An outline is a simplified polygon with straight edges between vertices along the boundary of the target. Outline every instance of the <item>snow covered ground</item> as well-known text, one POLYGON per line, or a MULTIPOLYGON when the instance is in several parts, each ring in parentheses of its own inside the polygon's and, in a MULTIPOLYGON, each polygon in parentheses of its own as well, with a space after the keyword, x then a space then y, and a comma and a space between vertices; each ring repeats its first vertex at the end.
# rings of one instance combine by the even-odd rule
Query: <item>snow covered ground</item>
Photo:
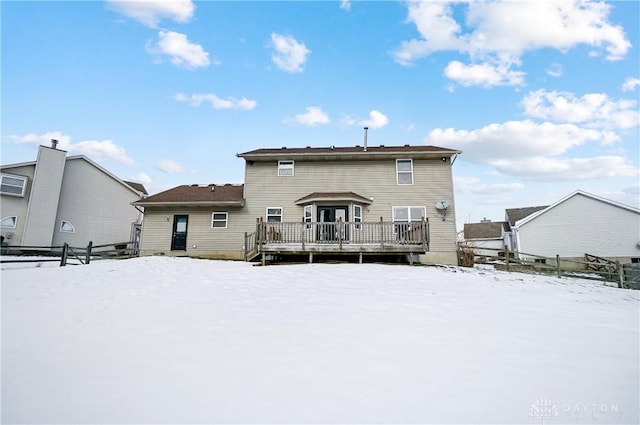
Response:
POLYGON ((9 265, 2 266, 2 423, 520 423, 639 423, 639 292, 608 287, 594 281, 500 272, 488 268, 422 267, 367 264, 322 264, 255 267, 247 263, 156 257, 102 261, 85 266, 55 267, 55 263, 43 263, 42 267, 9 265))

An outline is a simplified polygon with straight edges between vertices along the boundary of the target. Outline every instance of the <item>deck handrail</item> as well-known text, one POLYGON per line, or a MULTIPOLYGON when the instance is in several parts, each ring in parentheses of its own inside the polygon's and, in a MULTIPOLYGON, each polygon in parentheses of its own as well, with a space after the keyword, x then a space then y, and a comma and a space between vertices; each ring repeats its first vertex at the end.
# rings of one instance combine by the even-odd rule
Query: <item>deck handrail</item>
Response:
POLYGON ((258 221, 255 237, 258 245, 273 244, 327 244, 345 244, 420 245, 427 247, 429 242, 429 231, 428 220, 412 222, 323 222, 268 222, 258 221))

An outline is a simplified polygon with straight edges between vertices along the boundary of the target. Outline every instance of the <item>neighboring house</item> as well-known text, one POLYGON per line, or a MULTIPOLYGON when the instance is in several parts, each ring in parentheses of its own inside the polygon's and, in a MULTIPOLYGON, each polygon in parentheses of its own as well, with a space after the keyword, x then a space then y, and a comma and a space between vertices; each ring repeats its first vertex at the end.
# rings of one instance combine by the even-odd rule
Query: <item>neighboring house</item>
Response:
POLYGON ((478 223, 468 223, 464 224, 463 242, 463 246, 474 248, 474 255, 486 257, 496 257, 500 255, 504 255, 505 249, 505 239, 507 226, 507 222, 494 222, 485 219, 478 223))
POLYGON ((517 221, 512 226, 513 242, 521 258, 526 258, 530 254, 554 258, 557 254, 563 258, 584 259, 585 253, 625 263, 638 261, 640 257, 640 209, 626 205, 581 191, 576 191, 550 206, 533 213, 517 221))
POLYGON ((66 242, 72 246, 87 246, 91 240, 95 245, 134 241, 139 232, 143 215, 132 203, 141 199, 146 192, 142 185, 125 182, 84 156, 66 156, 66 152, 55 148, 55 142, 51 147, 39 146, 37 161, 0 166, 1 178, 0 230, 6 244, 13 246, 59 246, 66 242))
POLYGON ((505 210, 505 221, 504 246, 511 251, 517 251, 517 247, 513 238, 513 233, 512 229, 515 225, 517 221, 524 219, 534 213, 548 208, 548 204, 547 206, 539 206, 519 208, 511 208, 505 210))
POLYGON ((399 255, 425 262, 457 264, 455 217, 453 198, 452 162, 460 151, 430 146, 404 146, 257 149, 236 155, 245 160, 245 185, 181 186, 136 202, 145 212, 140 254, 188 255, 216 258, 264 258, 292 254, 310 256, 328 254, 350 254, 362 257, 368 255, 399 255))

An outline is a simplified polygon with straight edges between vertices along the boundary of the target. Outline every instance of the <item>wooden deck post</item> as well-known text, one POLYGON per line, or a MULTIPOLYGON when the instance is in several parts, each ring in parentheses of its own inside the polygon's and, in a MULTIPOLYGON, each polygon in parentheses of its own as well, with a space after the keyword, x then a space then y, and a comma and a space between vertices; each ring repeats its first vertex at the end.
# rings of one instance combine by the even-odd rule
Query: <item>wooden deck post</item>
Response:
POLYGON ((313 263, 313 252, 310 251, 309 254, 309 262, 310 264, 313 263))
POLYGON ((380 230, 380 246, 382 250, 384 247, 384 231, 383 218, 381 215, 380 220, 379 226, 380 230))
POLYGON ((359 264, 362 264, 363 262, 363 253, 361 252, 359 252, 359 264))

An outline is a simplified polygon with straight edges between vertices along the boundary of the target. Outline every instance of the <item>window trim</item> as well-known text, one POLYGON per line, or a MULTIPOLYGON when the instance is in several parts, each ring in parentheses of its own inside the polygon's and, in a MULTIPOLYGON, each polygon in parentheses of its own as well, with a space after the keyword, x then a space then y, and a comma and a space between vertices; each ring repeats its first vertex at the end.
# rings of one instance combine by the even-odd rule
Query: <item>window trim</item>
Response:
POLYGON ((272 217, 278 217, 281 219, 280 220, 275 222, 283 223, 283 219, 284 211, 283 207, 267 207, 266 210, 265 216, 265 220, 268 224, 270 222, 269 219, 270 215, 272 217), (269 214, 269 209, 279 209, 281 213, 277 214, 269 214))
POLYGON ((413 159, 396 159, 396 179, 397 185, 404 185, 408 186, 414 184, 414 178, 413 159), (399 163, 402 162, 406 162, 407 160, 410 164, 410 171, 404 171, 399 170, 399 163), (409 183, 400 183, 400 174, 409 174, 411 177, 411 182, 409 183))
POLYGON ((222 211, 213 211, 211 217, 211 228, 214 229, 227 229, 228 227, 229 216, 228 212, 222 211), (214 218, 216 214, 224 214, 225 216, 224 220, 214 218), (217 227, 213 224, 217 222, 224 222, 224 226, 219 226, 217 227))
POLYGON ((417 205, 415 206, 392 206, 392 220, 394 223, 397 222, 417 222, 422 220, 411 220, 411 209, 414 208, 420 208, 422 209, 424 214, 423 216, 426 220, 427 214, 426 206, 421 206, 417 205), (406 208, 407 210, 407 221, 401 220, 396 219, 395 209, 406 208))
POLYGON ((354 226, 355 230, 362 230, 363 214, 364 210, 362 206, 360 205, 354 204, 353 207, 353 218, 354 226), (359 209, 359 214, 357 213, 357 209, 359 209))
POLYGON ((62 233, 76 233, 76 231, 75 227, 72 223, 67 220, 61 220, 59 231, 62 233), (69 229, 64 229, 65 225, 69 226, 71 228, 69 229))
POLYGON ((304 206, 303 213, 303 221, 305 224, 305 228, 310 230, 312 221, 313 213, 313 204, 309 204, 304 206))
POLYGON ((24 197, 25 195, 28 178, 29 177, 16 175, 6 173, 2 173, 0 176, 0 193, 3 195, 13 196, 20 197, 24 197), (6 192, 2 190, 2 186, 19 187, 12 184, 4 183, 4 177, 20 180, 23 182, 21 189, 21 193, 16 193, 6 192))
POLYGON ((17 226, 18 216, 14 216, 16 215, 12 216, 9 216, 5 217, 0 220, 0 227, 2 228, 11 229, 15 229, 17 226), (2 225, 2 223, 9 219, 13 219, 13 225, 11 226, 2 225))
POLYGON ((278 163, 278 168, 277 175, 281 177, 290 177, 295 175, 295 161, 293 160, 279 160, 278 163), (290 170, 288 169, 292 170, 290 174, 283 173, 283 171, 290 170))

